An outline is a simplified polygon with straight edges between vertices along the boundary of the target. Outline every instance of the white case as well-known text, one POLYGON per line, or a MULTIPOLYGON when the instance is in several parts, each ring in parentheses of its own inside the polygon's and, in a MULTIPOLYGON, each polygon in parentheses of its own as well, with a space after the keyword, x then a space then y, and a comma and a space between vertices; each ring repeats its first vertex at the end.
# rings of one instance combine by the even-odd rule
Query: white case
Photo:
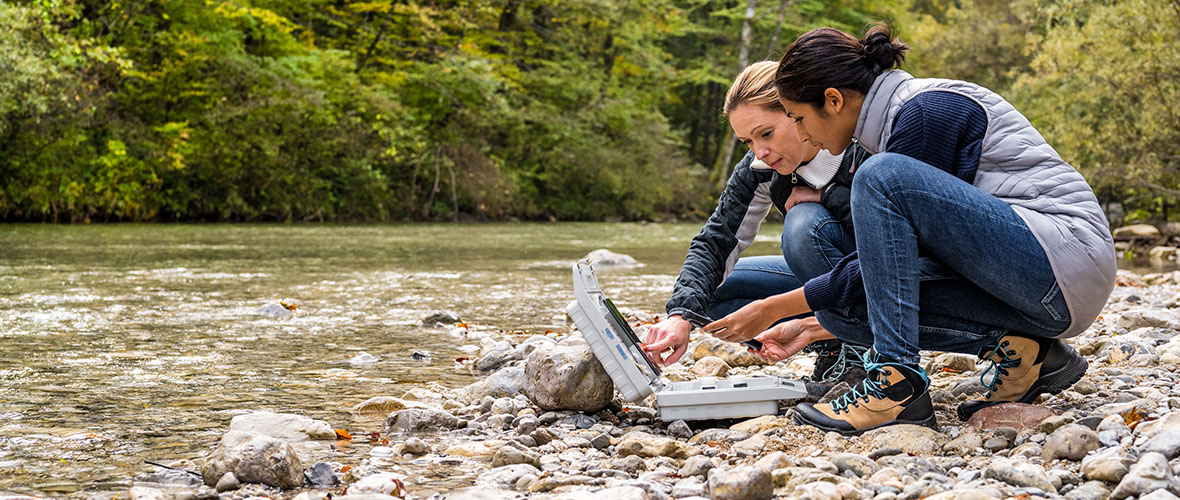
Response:
POLYGON ((635 402, 655 393, 660 418, 664 420, 694 420, 748 417, 778 413, 780 400, 801 399, 807 395, 804 383, 775 377, 737 377, 726 379, 709 378, 691 381, 663 384, 659 377, 660 369, 647 358, 638 346, 639 341, 629 326, 602 292, 589 261, 583 260, 573 266, 574 291, 576 300, 567 306, 566 310, 591 347, 595 355, 627 401, 635 402))

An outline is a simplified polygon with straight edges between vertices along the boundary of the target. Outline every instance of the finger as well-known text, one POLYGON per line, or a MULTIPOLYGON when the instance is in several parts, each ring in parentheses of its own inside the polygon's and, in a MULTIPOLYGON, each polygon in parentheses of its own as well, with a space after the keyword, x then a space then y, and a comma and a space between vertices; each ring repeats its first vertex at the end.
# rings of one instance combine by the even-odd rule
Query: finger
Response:
POLYGON ((701 327, 701 331, 708 333, 715 333, 724 330, 728 327, 729 321, 727 318, 723 318, 712 322, 701 327))
POLYGON ((668 366, 679 361, 687 349, 687 345, 682 345, 675 349, 668 357, 664 359, 663 366, 668 366))
POLYGON ((670 349, 674 341, 670 336, 662 339, 659 339, 652 343, 642 345, 641 349, 646 352, 657 354, 670 349))

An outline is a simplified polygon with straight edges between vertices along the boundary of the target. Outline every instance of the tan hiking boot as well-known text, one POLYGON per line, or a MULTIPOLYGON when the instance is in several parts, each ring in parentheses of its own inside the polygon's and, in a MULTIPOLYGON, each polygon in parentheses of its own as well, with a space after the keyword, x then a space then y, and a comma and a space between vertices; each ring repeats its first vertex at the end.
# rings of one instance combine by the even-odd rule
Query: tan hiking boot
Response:
POLYGON ((989 391, 983 400, 966 401, 959 406, 957 412, 961 420, 967 420, 976 412, 984 408, 1006 402, 1033 403, 1042 393, 1056 394, 1070 387, 1082 377, 1089 366, 1082 356, 1061 340, 1050 338, 1034 338, 1009 335, 1001 338, 998 344, 981 349, 979 361, 992 363, 980 374, 980 380, 989 391), (984 378, 994 370, 991 381, 984 378))
MULTIPOLYGON (((865 367, 867 376, 849 392, 829 404, 817 405, 803 403, 796 406, 796 423, 812 425, 826 431, 833 431, 846 435, 854 435, 882 426, 905 423, 925 426, 938 429, 928 389, 929 381, 921 367, 892 362, 869 362, 866 358, 865 367)), ((874 355, 871 351, 866 357, 874 355)))

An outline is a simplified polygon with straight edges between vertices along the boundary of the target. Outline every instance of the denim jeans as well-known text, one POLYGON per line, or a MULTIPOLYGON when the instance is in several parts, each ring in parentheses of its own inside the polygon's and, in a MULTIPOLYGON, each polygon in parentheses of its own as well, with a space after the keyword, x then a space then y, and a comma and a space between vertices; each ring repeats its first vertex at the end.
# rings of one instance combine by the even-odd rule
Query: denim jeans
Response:
MULTIPOLYGON (((809 279, 827 272, 841 259, 854 248, 853 238, 823 206, 817 203, 802 203, 791 208, 784 218, 781 242, 782 255, 746 257, 739 259, 732 272, 714 294, 714 298, 707 311, 711 318, 719 319, 735 311, 750 302, 790 291, 800 287, 809 279)), ((805 314, 796 317, 811 316, 805 314)))
POLYGON ((918 363, 920 349, 976 354, 981 348, 1012 332, 1046 337, 1057 335, 1069 327, 1070 315, 1044 251, 1023 220, 1007 203, 937 168, 903 155, 884 153, 873 156, 861 166, 854 179, 851 198, 857 248, 866 295, 865 304, 816 314, 824 328, 843 340, 872 345, 879 354, 904 363, 918 363))

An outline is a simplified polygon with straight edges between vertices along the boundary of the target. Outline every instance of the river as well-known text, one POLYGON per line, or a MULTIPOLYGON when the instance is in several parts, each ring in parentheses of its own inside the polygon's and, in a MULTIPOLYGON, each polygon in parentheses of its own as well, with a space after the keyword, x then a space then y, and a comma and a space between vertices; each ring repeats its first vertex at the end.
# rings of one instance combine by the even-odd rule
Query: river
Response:
MULTIPOLYGON (((635 257, 642 267, 600 271, 600 284, 622 305, 653 312, 661 311, 690 240, 700 224, 525 223, 521 224, 304 225, 0 225, 0 492, 82 498, 95 493, 125 490, 132 476, 155 469, 144 462, 197 458, 214 446, 233 416, 252 410, 295 412, 323 420, 354 433, 378 431, 372 424, 354 421, 349 408, 373 396, 399 396, 409 389, 435 383, 457 389, 475 380, 455 359, 469 356, 479 342, 418 324, 431 312, 455 310, 473 333, 568 331, 563 308, 571 299, 570 264, 594 249, 606 248, 635 257), (295 317, 277 320, 255 313, 265 303, 285 299, 297 301, 295 317), (347 361, 365 351, 380 361, 355 367, 347 361), (410 358, 413 349, 430 354, 430 363, 410 358)), ((767 224, 748 255, 777 253, 778 224, 767 224)), ((344 450, 342 457, 359 460, 368 448, 360 445, 344 450)))

